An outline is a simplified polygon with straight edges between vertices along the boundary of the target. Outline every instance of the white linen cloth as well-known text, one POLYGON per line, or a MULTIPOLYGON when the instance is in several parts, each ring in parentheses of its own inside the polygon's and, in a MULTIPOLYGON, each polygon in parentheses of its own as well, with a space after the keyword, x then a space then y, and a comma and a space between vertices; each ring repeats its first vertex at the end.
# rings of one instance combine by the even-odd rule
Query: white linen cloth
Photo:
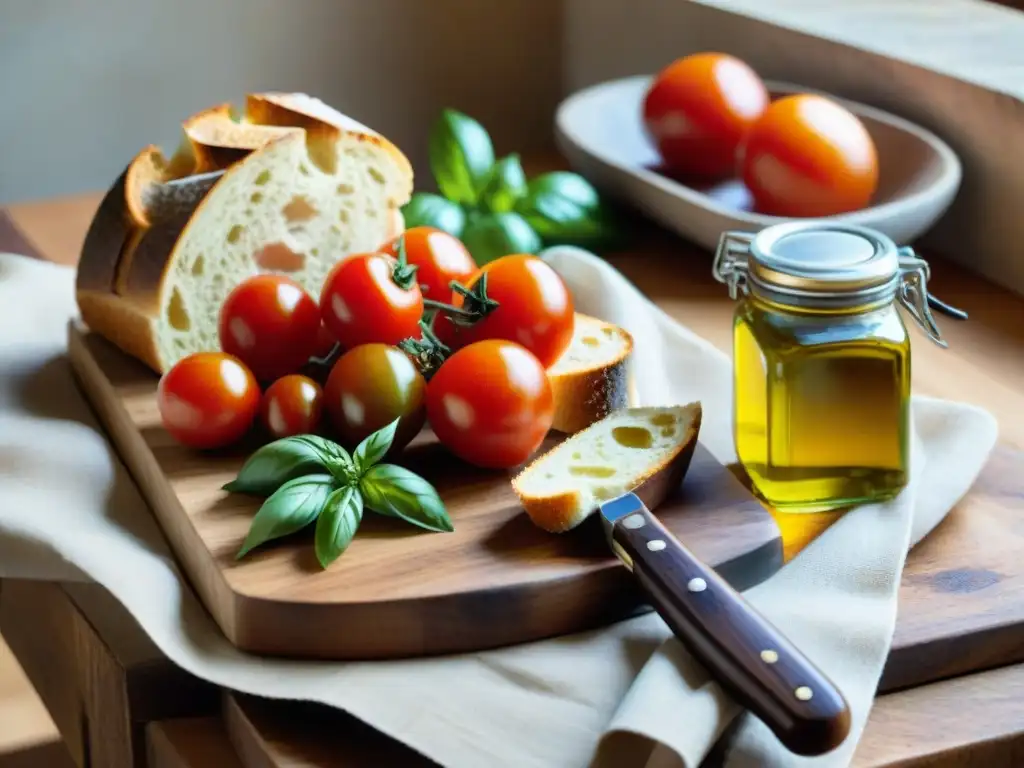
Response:
MULTIPOLYGON (((588 633, 498 650, 438 659, 367 663, 330 663, 262 659, 239 653, 226 640, 185 583, 154 520, 75 385, 66 355, 67 321, 76 315, 72 270, 5 253, 0 256, 0 576, 52 580, 91 579, 110 590, 171 660, 198 676, 236 690, 268 697, 317 701, 346 710, 446 766, 459 767, 697 766, 727 724, 742 713, 684 652, 657 615, 651 614, 588 633)), ((970 487, 997 439, 995 419, 976 407, 916 397, 910 486, 893 502, 853 509, 774 576, 745 595, 841 687, 853 710, 853 732, 842 746, 825 757, 804 760, 786 752, 759 721, 745 714, 726 766, 846 766, 863 728, 894 629, 897 590, 907 549, 931 530, 970 487)), ((639 398, 644 405, 703 401, 702 442, 723 462, 734 461, 730 427, 731 370, 728 357, 663 314, 608 264, 579 249, 558 246, 543 254, 568 282, 579 310, 624 326, 635 335, 639 398)))

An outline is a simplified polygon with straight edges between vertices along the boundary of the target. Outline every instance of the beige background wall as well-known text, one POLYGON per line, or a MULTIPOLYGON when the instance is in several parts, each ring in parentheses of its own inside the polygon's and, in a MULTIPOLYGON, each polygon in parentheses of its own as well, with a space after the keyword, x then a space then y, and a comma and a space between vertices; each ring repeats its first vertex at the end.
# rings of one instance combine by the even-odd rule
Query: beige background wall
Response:
POLYGON ((444 105, 459 108, 481 119, 493 134, 499 153, 551 147, 552 113, 563 94, 605 79, 655 70, 675 57, 695 50, 724 49, 746 58, 766 77, 798 82, 882 107, 927 126, 951 143, 964 162, 964 182, 952 210, 925 240, 1000 283, 1024 292, 1024 44, 1024 13, 976 0, 425 0, 0 0, 0 203, 103 188, 139 148, 152 141, 173 149, 181 119, 197 109, 259 89, 307 90, 387 134, 409 154, 418 174, 417 187, 427 188, 426 137, 430 122, 444 105))
POLYGON ((561 8, 557 0, 183 0, 0 0, 0 203, 103 188, 139 148, 152 142, 174 150, 179 122, 193 111, 227 100, 239 101, 247 90, 308 90, 389 136, 410 155, 418 171, 426 171, 426 128, 442 106, 468 110, 491 130, 499 151, 528 150, 551 144, 550 117, 559 96, 561 8))

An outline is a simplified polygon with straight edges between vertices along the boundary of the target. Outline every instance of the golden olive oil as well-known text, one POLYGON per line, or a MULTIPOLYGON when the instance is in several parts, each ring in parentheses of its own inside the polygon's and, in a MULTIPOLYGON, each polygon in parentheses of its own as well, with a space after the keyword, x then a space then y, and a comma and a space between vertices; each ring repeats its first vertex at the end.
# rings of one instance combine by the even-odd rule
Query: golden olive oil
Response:
POLYGON ((713 274, 739 302, 734 317, 734 434, 736 453, 758 496, 781 512, 821 512, 893 498, 907 485, 910 472, 910 391, 911 343, 899 309, 904 309, 934 343, 945 346, 930 307, 963 320, 966 314, 928 295, 929 265, 908 247, 898 247, 891 238, 875 230, 839 221, 789 221, 764 228, 756 233, 724 232, 716 250, 713 274))
POLYGON ((892 303, 864 311, 825 312, 779 306, 749 295, 737 309, 734 326, 735 406, 735 441, 737 454, 758 494, 769 504, 783 511, 812 512, 894 497, 908 480, 910 344, 906 328, 892 303))

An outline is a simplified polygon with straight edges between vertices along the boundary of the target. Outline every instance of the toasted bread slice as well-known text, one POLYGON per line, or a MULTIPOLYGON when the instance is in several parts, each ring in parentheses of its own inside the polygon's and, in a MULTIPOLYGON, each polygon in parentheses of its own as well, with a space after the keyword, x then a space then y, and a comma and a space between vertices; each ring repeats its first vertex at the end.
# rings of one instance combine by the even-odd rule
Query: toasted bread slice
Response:
POLYGON ((634 340, 624 329, 581 313, 575 313, 573 340, 567 350, 548 370, 548 377, 552 387, 555 403, 555 414, 552 428, 565 433, 576 433, 616 410, 627 407, 631 404, 631 358, 634 340))
POLYGON ((683 406, 631 408, 615 411, 586 429, 568 438, 550 451, 536 459, 513 479, 512 485, 530 519, 542 529, 552 532, 565 532, 577 526, 598 508, 600 503, 630 491, 634 492, 652 509, 681 484, 690 462, 700 428, 702 413, 700 402, 683 406))

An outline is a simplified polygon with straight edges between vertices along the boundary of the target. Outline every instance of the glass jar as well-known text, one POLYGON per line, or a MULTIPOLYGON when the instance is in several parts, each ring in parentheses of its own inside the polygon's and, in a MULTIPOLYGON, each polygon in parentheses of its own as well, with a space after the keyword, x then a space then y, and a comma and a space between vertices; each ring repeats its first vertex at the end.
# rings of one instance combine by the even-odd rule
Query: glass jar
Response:
POLYGON ((770 226, 756 234, 725 232, 720 239, 713 268, 716 279, 728 285, 732 298, 740 298, 734 317, 734 434, 737 456, 750 477, 755 492, 770 506, 785 512, 816 512, 892 498, 905 487, 909 471, 911 342, 895 302, 901 303, 935 343, 946 346, 934 321, 929 304, 958 317, 967 317, 927 294, 928 265, 908 248, 897 248, 891 239, 868 228, 825 221, 803 221, 770 226))

